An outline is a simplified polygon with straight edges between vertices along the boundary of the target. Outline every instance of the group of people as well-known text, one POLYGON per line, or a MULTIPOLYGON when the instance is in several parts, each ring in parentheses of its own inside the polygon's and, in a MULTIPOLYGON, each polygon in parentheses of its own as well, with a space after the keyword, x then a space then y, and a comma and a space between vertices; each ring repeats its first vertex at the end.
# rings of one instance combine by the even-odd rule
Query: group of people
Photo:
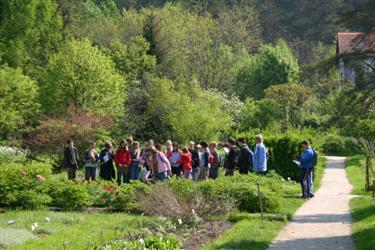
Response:
MULTIPOLYGON (((140 150, 140 143, 129 137, 125 140, 121 140, 117 149, 113 150, 112 142, 105 143, 104 149, 98 152, 94 141, 84 155, 85 171, 85 180, 96 180, 100 168, 99 175, 102 179, 108 180, 117 179, 118 184, 126 183, 130 181, 139 179, 145 182, 151 181, 163 181, 174 175, 178 177, 183 177, 194 181, 217 178, 219 174, 219 169, 222 165, 225 169, 225 176, 232 176, 238 166, 240 174, 247 174, 251 171, 264 175, 267 170, 267 161, 268 155, 261 135, 257 135, 255 138, 256 145, 253 152, 248 146, 244 138, 229 138, 226 144, 223 147, 224 157, 218 151, 218 143, 203 141, 197 144, 190 140, 187 146, 180 147, 179 143, 167 140, 164 147, 159 144, 155 144, 153 140, 149 140, 147 146, 140 150)), ((64 153, 64 164, 67 169, 69 179, 75 179, 79 163, 79 155, 72 140, 68 140, 64 153)))
MULTIPOLYGON (((267 161, 269 156, 268 151, 263 142, 261 134, 255 136, 255 147, 252 151, 244 138, 229 138, 223 147, 224 155, 222 157, 218 151, 218 145, 215 141, 208 144, 206 140, 196 144, 191 140, 186 148, 185 146, 180 147, 179 143, 167 140, 164 147, 159 144, 155 144, 153 140, 149 140, 147 146, 140 150, 140 143, 129 137, 125 140, 121 140, 117 149, 114 150, 111 142, 105 143, 104 149, 99 153, 96 149, 96 142, 92 143, 90 148, 86 151, 84 156, 85 168, 85 180, 96 180, 100 165, 99 175, 102 179, 109 180, 117 179, 118 186, 131 180, 140 180, 144 182, 150 182, 163 181, 167 179, 171 176, 183 177, 194 181, 218 178, 219 173, 219 169, 222 165, 225 170, 224 175, 229 176, 234 175, 235 169, 239 169, 239 174, 247 174, 252 171, 264 176, 267 171, 267 161)), ((301 155, 294 155, 294 156, 301 168, 301 178, 302 198, 309 198, 314 197, 313 188, 313 182, 314 170, 317 160, 317 154, 311 147, 308 141, 303 141, 301 144, 303 151, 301 155)), ((67 169, 69 179, 75 179, 79 161, 79 155, 74 145, 73 141, 69 140, 64 152, 64 164, 67 169)))

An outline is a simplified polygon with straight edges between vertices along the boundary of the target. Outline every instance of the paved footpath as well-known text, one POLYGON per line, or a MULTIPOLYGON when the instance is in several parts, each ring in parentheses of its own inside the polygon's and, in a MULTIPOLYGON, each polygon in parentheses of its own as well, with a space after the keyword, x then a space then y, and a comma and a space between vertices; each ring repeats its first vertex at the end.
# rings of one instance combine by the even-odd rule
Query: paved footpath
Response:
POLYGON ((341 250, 354 250, 355 248, 351 236, 351 225, 352 221, 349 208, 350 195, 352 187, 345 174, 344 165, 345 158, 341 157, 327 157, 327 164, 320 189, 316 192, 315 197, 304 203, 296 212, 293 218, 270 245, 269 250, 288 249, 288 250, 297 249, 303 249, 330 250, 334 249, 341 250))

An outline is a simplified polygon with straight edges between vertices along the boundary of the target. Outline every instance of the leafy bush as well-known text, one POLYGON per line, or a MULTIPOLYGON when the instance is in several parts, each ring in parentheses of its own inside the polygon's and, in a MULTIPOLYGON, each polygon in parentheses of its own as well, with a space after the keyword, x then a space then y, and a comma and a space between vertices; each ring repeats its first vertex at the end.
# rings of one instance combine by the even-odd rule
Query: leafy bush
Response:
POLYGON ((282 184, 283 180, 278 176, 266 178, 254 175, 250 175, 246 176, 242 175, 238 175, 231 177, 222 176, 215 180, 210 180, 202 182, 194 183, 188 180, 182 179, 173 179, 165 184, 172 188, 173 192, 187 198, 191 198, 197 191, 202 193, 206 202, 213 200, 221 199, 225 204, 225 200, 230 200, 235 202, 239 209, 251 212, 255 212, 259 211, 259 199, 257 193, 257 188, 256 183, 261 182, 261 194, 264 210, 268 212, 275 211, 280 206, 279 197, 282 191, 282 184))
POLYGON ((112 207, 113 207, 120 210, 125 210, 130 211, 135 210, 139 208, 139 205, 137 201, 137 197, 140 193, 147 194, 151 191, 151 187, 144 183, 140 181, 132 181, 131 183, 117 189, 116 190, 114 194, 114 197, 111 203, 112 207))
POLYGON ((45 183, 46 179, 50 174, 50 168, 44 164, 28 163, 30 164, 10 163, 0 163, 0 206, 4 206, 13 208, 36 209, 41 208, 49 204, 51 201, 50 197, 46 193, 47 189, 45 183))
POLYGON ((334 155, 350 155, 357 154, 363 152, 363 151, 359 145, 354 142, 352 138, 346 137, 341 136, 336 134, 329 134, 325 139, 325 140, 322 146, 324 153, 334 155))
POLYGON ((92 198, 85 187, 76 183, 69 181, 52 181, 52 180, 48 182, 48 194, 51 196, 52 200, 51 204, 54 206, 60 207, 64 210, 75 210, 80 209, 84 207, 92 205, 92 198))

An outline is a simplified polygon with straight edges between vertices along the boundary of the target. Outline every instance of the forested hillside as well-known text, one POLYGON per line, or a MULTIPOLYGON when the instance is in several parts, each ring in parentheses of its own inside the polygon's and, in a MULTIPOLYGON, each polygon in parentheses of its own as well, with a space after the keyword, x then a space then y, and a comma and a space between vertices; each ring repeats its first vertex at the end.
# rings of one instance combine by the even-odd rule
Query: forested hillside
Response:
POLYGON ((345 100, 354 100, 346 93, 353 93, 352 86, 340 81, 336 61, 325 67, 324 74, 317 65, 334 57, 337 31, 365 30, 370 24, 349 22, 342 16, 371 5, 371 1, 359 0, 309 1, 229 0, 225 1, 183 0, 168 1, 162 0, 31 0, 27 1, 0 0, 0 81, 1 85, 0 116, 0 135, 3 140, 18 142, 32 149, 55 152, 71 136, 86 145, 93 139, 101 141, 120 138, 126 133, 144 141, 150 138, 163 141, 170 138, 184 142, 190 139, 219 139, 226 135, 244 133, 250 130, 282 132, 312 128, 316 131, 329 134, 331 140, 338 140, 341 146, 352 141, 352 135, 348 130, 373 122, 373 102, 367 102, 365 114, 345 104, 345 100), (363 125, 348 123, 351 114, 362 114, 363 125), (342 134, 350 137, 341 139, 342 134))

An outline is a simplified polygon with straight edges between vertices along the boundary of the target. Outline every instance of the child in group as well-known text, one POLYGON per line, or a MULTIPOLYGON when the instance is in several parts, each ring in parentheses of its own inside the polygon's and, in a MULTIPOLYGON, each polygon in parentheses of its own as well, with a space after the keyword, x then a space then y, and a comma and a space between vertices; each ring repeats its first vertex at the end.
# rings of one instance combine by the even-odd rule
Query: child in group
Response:
POLYGON ((186 179, 190 179, 190 177, 192 170, 192 156, 188 150, 189 149, 185 147, 182 149, 181 156, 181 160, 180 160, 182 167, 184 175, 184 176, 186 179))

